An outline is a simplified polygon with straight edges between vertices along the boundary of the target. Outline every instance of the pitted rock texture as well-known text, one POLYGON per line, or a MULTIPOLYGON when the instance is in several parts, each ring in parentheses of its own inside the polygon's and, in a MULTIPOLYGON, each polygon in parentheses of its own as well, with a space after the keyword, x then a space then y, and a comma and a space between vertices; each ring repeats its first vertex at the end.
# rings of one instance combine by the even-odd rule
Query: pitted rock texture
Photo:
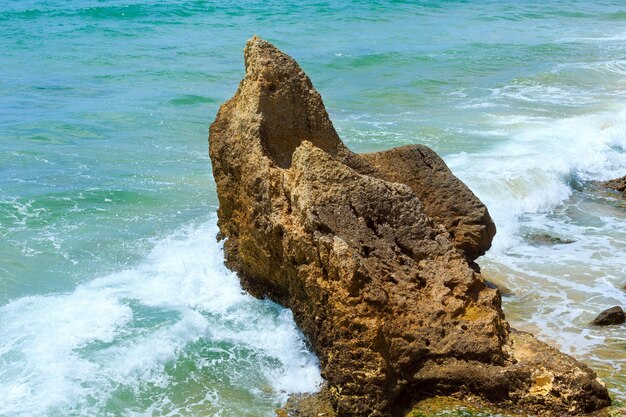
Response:
POLYGON ((268 297, 289 308, 319 357, 327 387, 324 392, 339 416, 387 416, 397 414, 417 400, 431 395, 457 393, 479 395, 493 402, 524 404, 535 410, 576 414, 609 404, 607 392, 591 370, 528 335, 512 334, 503 315, 498 291, 487 287, 472 261, 489 248, 495 229, 486 208, 431 149, 418 145, 365 155, 354 154, 340 140, 312 83, 294 60, 257 36, 246 43, 245 54, 246 74, 233 98, 223 105, 210 129, 210 154, 220 203, 218 218, 228 266, 238 272, 245 288, 256 297, 268 297))
POLYGON ((484 254, 489 248, 496 232, 496 228, 485 206, 462 182, 453 175, 444 162, 434 151, 424 145, 412 145, 395 148, 387 151, 359 155, 376 169, 369 172, 387 181, 407 184, 423 204, 423 212, 447 230, 451 241, 471 261, 484 254))

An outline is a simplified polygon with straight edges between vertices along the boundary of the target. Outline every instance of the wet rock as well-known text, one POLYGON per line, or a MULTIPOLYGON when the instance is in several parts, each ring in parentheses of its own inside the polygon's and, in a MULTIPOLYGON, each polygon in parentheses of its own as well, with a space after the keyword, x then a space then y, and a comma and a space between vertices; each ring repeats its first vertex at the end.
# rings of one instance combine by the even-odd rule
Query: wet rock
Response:
POLYGON ((607 181, 601 182, 600 184, 602 187, 612 189, 622 194, 623 195, 621 196, 626 198, 626 175, 623 177, 607 181))
POLYGON ((220 204, 218 214, 227 265, 238 273, 244 287, 256 297, 268 297, 289 308, 317 354, 327 386, 323 393, 338 416, 386 416, 398 414, 420 399, 437 395, 474 395, 502 405, 523 404, 526 409, 576 415, 610 404, 606 389, 590 369, 527 334, 511 331, 502 311, 499 292, 487 286, 472 261, 489 248, 495 229, 486 208, 429 148, 417 145, 374 154, 356 155, 343 144, 334 129, 319 94, 296 62, 267 42, 255 37, 248 41, 244 54, 247 72, 234 97, 222 105, 209 133, 210 153, 220 204))
POLYGON ((523 236, 530 243, 534 245, 551 245, 570 244, 575 242, 574 240, 560 237, 556 236, 546 233, 530 233, 523 236))
POLYGON ((493 289, 497 289, 500 293, 502 297, 510 297, 515 295, 513 291, 509 288, 504 285, 495 283, 486 279, 484 279, 484 281, 487 287, 493 289))
POLYGON ((622 324, 626 322, 626 314, 620 306, 615 306, 601 312, 592 322, 593 325, 605 326, 606 325, 615 325, 622 324))
POLYGON ((306 394, 292 395, 284 407, 276 411, 277 417, 336 417, 337 415, 332 406, 331 401, 331 397, 327 389, 323 388, 321 392, 317 394, 306 394))

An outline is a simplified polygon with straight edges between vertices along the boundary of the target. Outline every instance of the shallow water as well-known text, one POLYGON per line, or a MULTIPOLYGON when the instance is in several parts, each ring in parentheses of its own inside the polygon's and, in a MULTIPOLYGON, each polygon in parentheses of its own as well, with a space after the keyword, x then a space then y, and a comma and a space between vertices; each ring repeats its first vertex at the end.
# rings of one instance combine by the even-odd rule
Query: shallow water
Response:
POLYGON ((530 330, 598 370, 617 400, 626 402, 626 328, 593 328, 587 325, 600 310, 626 301, 626 206, 611 193, 593 190, 588 181, 623 176, 626 166, 626 11, 623 2, 475 2, 329 1, 325 2, 183 1, 154 4, 140 0, 60 2, 49 1, 5 1, 0 8, 0 351, 0 416, 182 415, 269 416, 289 393, 315 390, 320 378, 315 358, 308 352, 289 312, 269 302, 255 300, 242 293, 235 276, 223 268, 221 248, 214 242, 216 198, 207 152, 206 133, 220 103, 231 96, 243 74, 242 47, 253 33, 264 36, 298 60, 317 86, 343 139, 355 151, 372 151, 415 142, 432 146, 489 207, 499 229, 492 250, 480 260, 485 276, 513 292, 504 301, 505 314, 515 327, 530 330), (545 245, 529 238, 544 233, 572 243, 545 245))

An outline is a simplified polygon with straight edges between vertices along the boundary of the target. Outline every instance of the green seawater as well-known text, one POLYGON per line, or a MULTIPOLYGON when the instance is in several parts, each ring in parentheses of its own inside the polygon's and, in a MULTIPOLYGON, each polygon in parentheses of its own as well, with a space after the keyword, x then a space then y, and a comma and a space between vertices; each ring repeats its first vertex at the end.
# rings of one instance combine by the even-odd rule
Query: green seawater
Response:
POLYGON ((530 331, 597 370, 618 402, 626 402, 626 328, 594 328, 587 325, 600 310, 626 302, 626 205, 613 193, 594 189, 590 183, 626 174, 626 4, 622 1, 230 1, 75 0, 1 0, 0 13, 0 416, 271 416, 290 394, 315 391, 321 381, 318 365, 288 311, 268 301, 254 300, 241 290, 236 276, 224 268, 221 247, 214 241, 217 200, 207 150, 208 127, 221 103, 231 97, 243 75, 243 45, 254 33, 274 43, 300 63, 322 95, 337 130, 351 149, 366 152, 421 142, 435 149, 488 207, 499 229, 492 250, 479 261, 487 278, 511 291, 504 301, 505 314, 514 327, 530 331), (550 236, 567 244, 541 244, 531 236, 550 236))

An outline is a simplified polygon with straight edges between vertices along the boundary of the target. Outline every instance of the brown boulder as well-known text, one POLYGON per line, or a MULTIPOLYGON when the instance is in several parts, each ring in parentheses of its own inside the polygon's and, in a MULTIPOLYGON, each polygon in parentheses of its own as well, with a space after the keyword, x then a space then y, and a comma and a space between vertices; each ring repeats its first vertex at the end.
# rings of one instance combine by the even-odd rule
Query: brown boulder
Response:
POLYGON ((621 193, 623 197, 626 197, 626 175, 623 176, 623 177, 607 181, 601 182, 600 184, 602 187, 612 189, 621 193))
POLYGON ((256 36, 247 43, 245 51, 246 75, 234 97, 222 106, 210 130, 210 153, 220 203, 218 218, 228 266, 238 272, 244 287, 256 297, 268 297, 289 308, 319 357, 327 388, 324 392, 340 416, 384 416, 396 414, 419 399, 433 395, 456 393, 477 395, 500 404, 523 404, 530 409, 580 414, 610 404, 607 392, 591 370, 528 335, 510 331, 500 305, 500 293, 488 287, 470 263, 487 249, 496 230, 485 207, 430 149, 417 145, 363 156, 351 152, 338 138, 319 94, 295 61, 256 36))
POLYGON ((593 320, 591 324, 596 325, 602 326, 609 325, 615 325, 622 324, 626 322, 626 314, 620 306, 614 306, 614 307, 607 309, 603 311, 593 320))

